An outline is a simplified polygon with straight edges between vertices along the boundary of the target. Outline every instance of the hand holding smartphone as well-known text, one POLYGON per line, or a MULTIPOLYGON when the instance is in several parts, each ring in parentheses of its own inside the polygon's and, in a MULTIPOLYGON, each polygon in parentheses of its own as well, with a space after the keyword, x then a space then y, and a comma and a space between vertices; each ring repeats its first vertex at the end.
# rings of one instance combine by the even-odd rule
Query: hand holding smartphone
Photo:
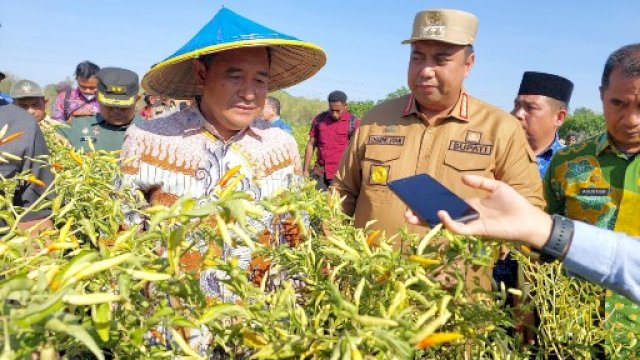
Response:
POLYGON ((425 174, 419 174, 413 176, 389 182, 388 186, 421 220, 431 227, 441 223, 436 213, 440 210, 446 210, 453 220, 464 222, 470 221, 479 218, 479 213, 462 199, 429 175, 425 174))

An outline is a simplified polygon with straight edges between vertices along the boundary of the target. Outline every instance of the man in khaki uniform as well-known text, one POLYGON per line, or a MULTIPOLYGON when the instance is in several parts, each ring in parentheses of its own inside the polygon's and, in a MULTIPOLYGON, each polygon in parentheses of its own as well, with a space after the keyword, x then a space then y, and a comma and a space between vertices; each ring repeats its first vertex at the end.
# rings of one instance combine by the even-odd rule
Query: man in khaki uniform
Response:
MULTIPOLYGON (((463 89, 463 81, 474 64, 473 44, 479 20, 473 15, 464 11, 442 9, 419 12, 415 17, 412 37, 402 43, 412 45, 408 71, 408 85, 412 93, 374 107, 364 118, 343 158, 333 186, 345 200, 342 207, 347 214, 355 216, 355 225, 361 227, 374 218, 379 221, 372 228, 385 230, 388 237, 406 224, 404 213, 407 207, 387 187, 389 181, 423 173, 431 175, 462 198, 486 196, 481 192, 463 185, 460 178, 465 174, 478 174, 489 178, 501 180, 509 184, 536 206, 545 206, 535 157, 517 120, 506 112, 472 97, 463 89)), ((427 228, 414 225, 407 225, 412 232, 423 233, 427 228)))

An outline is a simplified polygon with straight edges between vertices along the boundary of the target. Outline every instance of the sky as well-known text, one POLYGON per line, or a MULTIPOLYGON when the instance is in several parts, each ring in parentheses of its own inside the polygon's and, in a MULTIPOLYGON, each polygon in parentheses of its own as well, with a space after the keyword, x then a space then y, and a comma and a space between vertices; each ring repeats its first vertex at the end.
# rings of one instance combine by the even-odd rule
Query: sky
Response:
POLYGON ((203 0, 166 1, 162 0, 57 1, 31 0, 27 1, 4 1, 0 9, 0 70, 46 85, 71 77, 78 62, 89 60, 101 66, 116 66, 130 69, 143 76, 151 65, 164 59, 184 44, 224 6, 267 27, 318 45, 327 52, 327 65, 312 78, 286 90, 292 95, 325 100, 328 93, 337 89, 345 91, 351 100, 378 100, 406 84, 406 73, 410 47, 399 43, 409 37, 416 12, 431 8, 454 8, 474 13, 479 19, 479 29, 475 44, 476 62, 464 85, 470 94, 509 111, 524 71, 530 70, 554 73, 569 78, 575 85, 570 108, 586 107, 601 112, 598 88, 604 62, 610 53, 621 46, 640 41, 640 0, 597 1, 519 0, 435 1, 396 0, 392 1, 229 0, 225 1, 203 0))

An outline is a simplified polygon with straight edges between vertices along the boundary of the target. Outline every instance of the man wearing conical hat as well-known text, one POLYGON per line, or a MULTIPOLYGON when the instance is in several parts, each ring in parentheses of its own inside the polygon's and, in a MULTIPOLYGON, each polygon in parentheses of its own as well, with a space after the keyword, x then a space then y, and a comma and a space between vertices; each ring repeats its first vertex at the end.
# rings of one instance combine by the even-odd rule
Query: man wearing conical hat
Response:
MULTIPOLYGON (((163 61, 153 66, 143 79, 142 84, 147 93, 178 99, 199 99, 197 106, 183 110, 163 118, 132 126, 127 132, 122 154, 123 164, 123 182, 143 191, 151 204, 169 205, 182 196, 189 195, 197 198, 214 197, 214 189, 224 175, 239 167, 239 172, 233 177, 243 177, 235 189, 252 194, 257 199, 272 195, 301 178, 301 163, 296 142, 292 136, 262 120, 255 121, 262 109, 268 92, 294 85, 314 75, 326 62, 325 54, 319 47, 265 27, 224 8, 183 47, 163 61)), ((200 276, 202 290, 208 295, 226 297, 215 275, 204 271, 200 276)), ((247 268, 250 258, 248 247, 224 248, 222 255, 239 258, 239 266, 247 268)))
MULTIPOLYGON (((355 217, 355 225, 361 227, 371 220, 378 220, 372 227, 385 231, 387 236, 395 235, 401 227, 408 226, 411 232, 424 233, 425 227, 406 224, 404 216, 406 206, 387 187, 390 181, 422 173, 430 174, 462 198, 484 196, 477 190, 465 187, 460 178, 465 174, 477 174, 504 181, 512 186, 536 206, 543 207, 542 187, 536 164, 536 159, 517 120, 507 113, 470 95, 462 85, 473 66, 475 59, 473 46, 479 21, 474 15, 464 11, 445 9, 421 11, 415 17, 412 36, 402 43, 410 45, 408 80, 409 94, 374 107, 364 118, 341 162, 334 184, 340 195, 346 197, 343 206, 346 213, 355 217)), ((490 287, 490 274, 485 274, 481 280, 483 287, 490 287)))

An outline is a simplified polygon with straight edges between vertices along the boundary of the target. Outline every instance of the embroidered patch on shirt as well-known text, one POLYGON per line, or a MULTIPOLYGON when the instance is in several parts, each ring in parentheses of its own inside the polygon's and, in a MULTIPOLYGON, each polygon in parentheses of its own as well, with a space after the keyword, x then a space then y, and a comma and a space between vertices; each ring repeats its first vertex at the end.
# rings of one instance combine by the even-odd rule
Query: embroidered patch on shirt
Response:
POLYGON ((372 164, 370 170, 370 177, 369 181, 370 185, 387 185, 388 180, 389 176, 390 165, 380 165, 372 164))
POLYGON ((482 134, 481 132, 474 131, 468 130, 465 137, 465 142, 472 143, 476 143, 476 144, 480 143, 482 134))
POLYGON ((384 133, 393 133, 397 131, 397 126, 393 125, 387 125, 389 126, 385 126, 385 128, 383 130, 384 133))
POLYGON ((610 188, 580 188, 579 193, 579 195, 584 196, 607 196, 610 194, 611 190, 610 188))
POLYGON ((478 154, 483 155, 490 155, 492 151, 492 145, 487 144, 483 144, 451 140, 448 150, 470 153, 478 154))
POLYGON ((368 145, 396 145, 400 146, 404 145, 405 140, 405 136, 398 136, 376 135, 370 135, 368 141, 368 145))

